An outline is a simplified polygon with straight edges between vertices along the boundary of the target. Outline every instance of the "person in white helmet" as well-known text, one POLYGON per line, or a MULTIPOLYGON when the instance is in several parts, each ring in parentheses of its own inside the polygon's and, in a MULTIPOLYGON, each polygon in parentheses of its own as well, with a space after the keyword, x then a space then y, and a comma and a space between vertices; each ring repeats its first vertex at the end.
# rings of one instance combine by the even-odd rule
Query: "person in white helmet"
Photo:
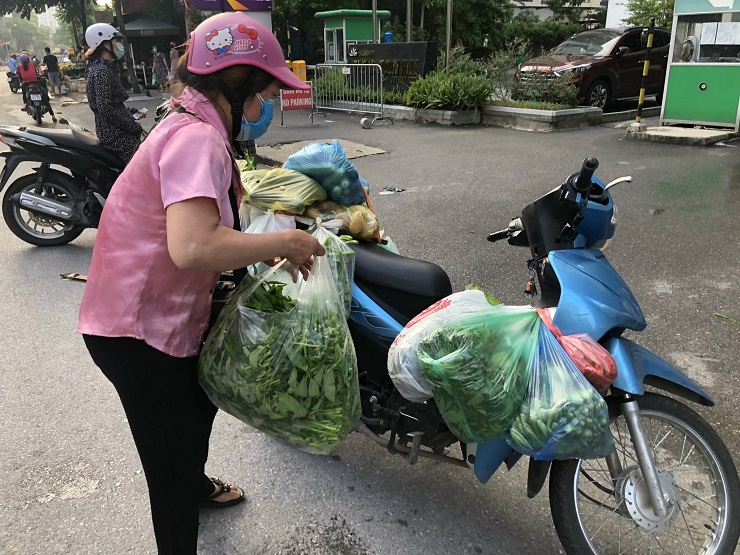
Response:
POLYGON ((115 153, 127 164, 131 159, 140 145, 143 130, 124 103, 128 96, 121 82, 121 70, 118 61, 124 56, 124 47, 121 34, 109 24, 98 23, 90 26, 85 33, 85 39, 89 48, 84 56, 88 61, 87 91, 88 103, 95 116, 96 133, 101 146, 115 153))

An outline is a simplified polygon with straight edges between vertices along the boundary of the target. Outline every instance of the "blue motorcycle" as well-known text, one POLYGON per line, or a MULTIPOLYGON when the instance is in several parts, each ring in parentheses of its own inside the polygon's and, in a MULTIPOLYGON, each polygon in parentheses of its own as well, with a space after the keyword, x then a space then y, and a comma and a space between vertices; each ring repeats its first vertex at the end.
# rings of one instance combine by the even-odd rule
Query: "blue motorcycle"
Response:
MULTIPOLYGON (((602 252, 616 230, 615 208, 609 189, 632 178, 621 178, 607 185, 593 176, 599 162, 591 157, 559 187, 530 203, 505 229, 488 236, 489 241, 507 240, 510 245, 530 248, 528 268, 533 276, 527 289, 535 293, 539 283, 538 307, 555 308, 553 322, 565 335, 587 333, 609 351, 617 363, 618 377, 605 397, 610 413, 610 427, 617 448, 604 460, 529 461, 527 492, 530 498, 540 493, 549 472, 550 502, 554 525, 567 554, 692 553, 732 555, 740 537, 740 482, 732 457, 714 429, 692 409, 668 396, 644 390, 646 385, 709 407, 715 403, 701 387, 663 359, 623 336, 625 330, 642 331, 647 322, 634 296, 602 252)), ((433 401, 412 403, 401 396, 388 376, 387 359, 389 348, 405 324, 430 305, 453 292, 449 278, 438 265, 396 255, 374 244, 356 244, 355 281, 349 326, 359 360, 362 418, 354 428, 393 453, 402 455, 413 465, 421 456, 468 468, 485 484, 503 463, 510 469, 522 459, 503 438, 480 444, 463 444, 449 430, 433 401), (462 457, 452 455, 451 445, 459 443, 462 457)))

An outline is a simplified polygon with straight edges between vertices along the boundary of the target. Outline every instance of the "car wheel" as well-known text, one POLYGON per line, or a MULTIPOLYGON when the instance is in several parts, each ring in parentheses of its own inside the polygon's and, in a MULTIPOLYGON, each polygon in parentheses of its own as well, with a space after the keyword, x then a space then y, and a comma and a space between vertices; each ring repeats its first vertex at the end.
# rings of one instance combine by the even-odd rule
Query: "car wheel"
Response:
POLYGON ((611 100, 611 93, 609 84, 604 80, 600 79, 591 84, 586 93, 585 99, 588 106, 604 109, 608 105, 611 100))

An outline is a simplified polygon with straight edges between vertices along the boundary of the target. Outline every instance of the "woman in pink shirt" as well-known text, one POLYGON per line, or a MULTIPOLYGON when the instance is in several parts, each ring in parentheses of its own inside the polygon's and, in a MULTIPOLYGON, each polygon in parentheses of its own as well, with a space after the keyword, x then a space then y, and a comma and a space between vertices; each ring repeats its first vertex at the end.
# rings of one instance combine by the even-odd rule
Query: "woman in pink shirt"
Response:
POLYGON ((231 144, 256 138, 266 131, 272 116, 272 100, 284 85, 300 90, 308 87, 286 68, 281 46, 269 30, 253 19, 239 12, 215 15, 191 32, 187 54, 181 59, 176 76, 179 82, 168 116, 149 134, 113 187, 101 219, 80 311, 79 328, 92 358, 115 387, 123 405, 147 479, 154 530, 159 554, 196 554, 199 507, 227 507, 245 499, 242 489, 204 475, 212 423, 217 410, 200 387, 196 373, 197 359, 209 322, 212 292, 221 272, 280 257, 300 266, 305 278, 315 256, 325 254, 322 246, 306 232, 295 230, 252 236, 233 229, 238 223, 237 207, 243 194, 231 144))

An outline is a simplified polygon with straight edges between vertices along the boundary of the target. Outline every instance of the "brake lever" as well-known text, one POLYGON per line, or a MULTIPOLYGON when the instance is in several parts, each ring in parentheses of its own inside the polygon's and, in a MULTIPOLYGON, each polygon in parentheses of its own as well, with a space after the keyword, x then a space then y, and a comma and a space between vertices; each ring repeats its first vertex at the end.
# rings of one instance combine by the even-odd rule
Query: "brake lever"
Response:
POLYGON ((606 191, 612 187, 618 185, 622 183, 631 183, 633 179, 632 176, 625 176, 616 179, 611 182, 605 186, 604 191, 606 191))

